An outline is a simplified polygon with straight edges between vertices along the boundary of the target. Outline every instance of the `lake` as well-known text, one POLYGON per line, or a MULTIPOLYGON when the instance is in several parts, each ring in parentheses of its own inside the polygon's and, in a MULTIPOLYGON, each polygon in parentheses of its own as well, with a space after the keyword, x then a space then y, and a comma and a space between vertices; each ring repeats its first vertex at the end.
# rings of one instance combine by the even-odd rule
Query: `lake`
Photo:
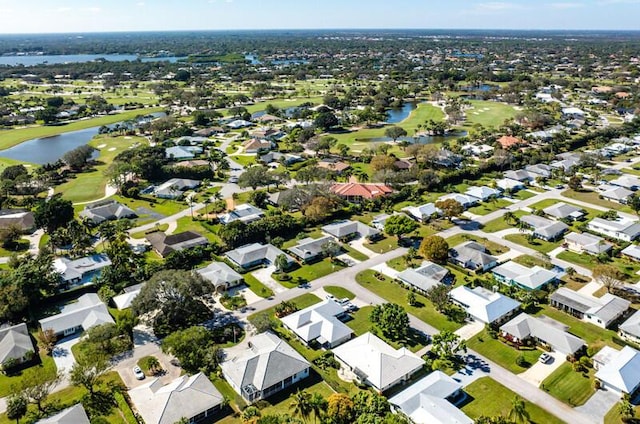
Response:
MULTIPOLYGON (((81 130, 63 133, 55 136, 49 137, 38 138, 26 141, 10 148, 0 151, 0 157, 4 157, 26 162, 34 163, 40 165, 55 162, 62 157, 65 153, 89 142, 94 136, 98 135, 100 126, 97 126, 81 130)), ((150 115, 157 117, 164 116, 164 112, 159 112, 150 115)), ((114 126, 121 123, 115 123, 107 126, 114 126)))
POLYGON ((18 66, 16 65, 33 66, 40 65, 45 63, 50 64, 79 63, 89 62, 98 59, 104 59, 109 62, 126 61, 134 61, 139 59, 143 62, 148 62, 167 61, 173 63, 177 62, 181 58, 172 56, 168 57, 140 57, 136 55, 124 54, 78 54, 74 55, 32 55, 10 56, 0 56, 0 66, 18 66))
POLYGON ((401 108, 390 109, 386 111, 387 117, 384 123, 393 124, 399 123, 408 118, 412 111, 417 108, 417 104, 412 102, 405 102, 401 108))

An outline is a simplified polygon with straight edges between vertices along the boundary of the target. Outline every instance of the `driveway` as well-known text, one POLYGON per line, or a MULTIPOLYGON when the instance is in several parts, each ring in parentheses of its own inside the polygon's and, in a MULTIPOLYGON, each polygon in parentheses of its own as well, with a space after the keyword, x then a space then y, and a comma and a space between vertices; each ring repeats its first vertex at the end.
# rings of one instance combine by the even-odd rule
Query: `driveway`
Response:
POLYGON ((275 293, 281 293, 286 291, 287 289, 272 278, 271 275, 276 269, 274 265, 258 269, 251 273, 254 277, 271 289, 275 293))
POLYGON ((605 390, 597 390, 588 400, 584 405, 575 408, 575 410, 593 418, 599 422, 603 422, 604 416, 620 399, 620 395, 614 392, 605 390))
POLYGON ((550 352, 548 353, 553 359, 547 363, 542 363, 538 361, 524 372, 517 375, 521 378, 537 387, 552 373, 564 363, 566 359, 566 355, 556 352, 550 352))
POLYGON ((68 373, 76 362, 71 350, 72 347, 80 341, 80 335, 77 335, 63 339, 55 345, 52 355, 58 371, 62 373, 68 373))
POLYGON ((172 381, 181 375, 182 371, 180 367, 171 364, 172 356, 164 354, 160 349, 158 345, 149 345, 142 348, 135 349, 132 356, 122 360, 114 365, 114 369, 118 372, 127 388, 130 389, 148 383, 153 377, 147 377, 142 380, 137 380, 133 374, 132 368, 136 366, 139 359, 146 356, 154 356, 158 359, 163 370, 158 376, 162 383, 166 384, 172 381))

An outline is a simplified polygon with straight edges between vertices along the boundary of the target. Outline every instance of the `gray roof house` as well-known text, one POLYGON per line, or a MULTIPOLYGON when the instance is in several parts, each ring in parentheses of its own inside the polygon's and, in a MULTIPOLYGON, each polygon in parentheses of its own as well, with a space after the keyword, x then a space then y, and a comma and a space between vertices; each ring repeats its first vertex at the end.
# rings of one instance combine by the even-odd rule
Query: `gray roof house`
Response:
POLYGON ((552 241, 559 239, 569 228, 564 222, 550 220, 546 218, 535 215, 525 215, 519 219, 530 227, 534 236, 543 240, 552 241))
POLYGON ((632 303, 615 295, 608 293, 599 298, 587 296, 564 287, 561 287, 550 295, 550 304, 556 308, 564 311, 578 318, 603 328, 607 328, 619 318, 624 315, 632 303))
POLYGON ((180 233, 168 235, 161 231, 154 231, 145 236, 146 240, 150 243, 153 248, 160 256, 164 257, 172 252, 209 244, 208 239, 200 234, 192 231, 187 231, 180 233))
POLYGON ((546 164, 535 164, 533 165, 528 165, 524 167, 525 171, 532 175, 535 179, 536 177, 547 178, 551 177, 552 167, 546 164))
POLYGON ((178 178, 173 178, 154 188, 154 195, 159 198, 170 199, 175 199, 181 197, 185 191, 198 187, 201 183, 201 182, 197 180, 178 178))
POLYGON ((600 194, 604 199, 622 204, 626 204, 629 198, 634 192, 623 187, 611 186, 601 186, 598 190, 602 190, 600 194))
POLYGON ((429 261, 424 261, 420 267, 416 268, 408 268, 397 275, 396 278, 407 285, 415 288, 423 292, 425 292, 437 285, 441 283, 446 283, 449 275, 449 270, 439 265, 429 261))
POLYGON ((203 152, 203 148, 199 146, 173 146, 165 149, 165 158, 173 160, 186 160, 195 158, 195 156, 203 152))
POLYGON ((36 424, 90 424, 90 421, 81 403, 78 403, 71 407, 67 408, 60 412, 50 417, 42 419, 36 422, 36 424))
POLYGON ((475 271, 486 271, 497 265, 497 258, 486 253, 486 247, 479 243, 473 241, 469 241, 460 244, 451 249, 449 253, 449 261, 465 268, 475 271))
POLYGON ((638 190, 640 187, 640 180, 637 176, 631 175, 622 175, 622 176, 609 182, 609 184, 616 186, 622 187, 629 190, 634 191, 638 190))
POLYGON ((555 219, 561 220, 562 219, 566 219, 574 221, 582 219, 585 215, 584 210, 579 207, 562 202, 558 202, 542 210, 547 215, 555 219))
POLYGON ((287 250, 298 259, 304 262, 308 262, 323 257, 323 252, 322 247, 327 243, 334 240, 329 236, 323 236, 316 239, 309 237, 299 240, 296 245, 288 249, 287 250))
POLYGON ((36 352, 32 341, 25 323, 21 323, 13 326, 0 326, 0 369, 2 369, 5 362, 12 360, 21 363, 29 359, 29 355, 36 352))
POLYGON ((597 371, 595 377, 600 381, 603 388, 612 391, 621 395, 626 393, 632 395, 637 391, 640 386, 640 352, 630 346, 625 346, 622 350, 618 351, 606 345, 599 353, 594 356, 594 367, 597 371), (605 358, 604 364, 601 360, 596 360, 596 357, 605 358), (606 354, 602 355, 601 351, 606 351, 606 354))
POLYGON ((295 262, 293 258, 271 244, 264 244, 254 243, 239 247, 233 250, 226 252, 225 256, 235 264, 243 268, 250 268, 257 265, 266 264, 273 264, 278 256, 282 254, 286 257, 290 265, 295 262))
POLYGON ((621 251, 621 254, 625 255, 627 257, 637 261, 640 261, 640 246, 633 244, 631 244, 621 251))
POLYGON ((265 332, 252 337, 248 337, 238 345, 222 350, 223 360, 220 365, 224 377, 234 390, 250 403, 266 398, 308 377, 310 368, 310 363, 288 344, 271 332, 265 332))
POLYGON ((224 262, 213 262, 204 268, 197 269, 196 272, 199 274, 205 279, 211 282, 214 286, 217 292, 223 292, 231 288, 239 285, 243 283, 243 277, 224 262))
POLYGON ((444 195, 439 198, 438 197, 438 201, 453 200, 457 201, 465 209, 469 208, 476 205, 480 202, 480 199, 476 197, 464 194, 456 193, 449 193, 451 194, 444 195))
POLYGON ((141 386, 131 389, 128 393, 132 403, 138 413, 143 419, 145 424, 175 424, 182 418, 187 418, 190 423, 204 422, 211 422, 211 418, 223 408, 223 396, 203 373, 199 373, 192 376, 183 375, 165 385, 158 377, 141 386))
POLYGON ((425 362, 415 354, 406 348, 395 349, 372 333, 368 332, 352 340, 339 346, 333 350, 334 355, 346 372, 351 372, 360 382, 371 386, 382 393, 395 385, 406 381, 423 367, 425 362))
POLYGON ((500 330, 505 337, 510 341, 516 343, 521 343, 529 339, 533 339, 538 342, 548 345, 555 351, 559 352, 566 355, 572 355, 586 345, 585 341, 567 332, 569 327, 561 323, 546 316, 535 317, 522 313, 501 326, 500 330))
POLYGON ((419 424, 473 424, 473 420, 466 416, 461 410, 454 406, 456 402, 463 399, 462 384, 440 371, 435 371, 389 399, 393 411, 400 411, 410 419, 412 423, 419 424))
POLYGON ((364 238, 372 238, 380 235, 380 231, 361 222, 357 221, 346 220, 329 224, 322 227, 323 232, 332 236, 339 240, 361 237, 364 238))
POLYGON ((54 270, 59 273, 62 285, 67 288, 73 286, 88 284, 93 282, 93 279, 99 276, 103 268, 111 266, 111 260, 106 254, 102 253, 89 256, 73 260, 65 257, 57 258, 53 261, 54 270))
POLYGON ((264 217, 264 212, 260 209, 252 205, 248 204, 242 204, 236 206, 233 211, 231 211, 219 217, 220 222, 225 225, 235 221, 240 221, 246 224, 256 221, 264 217))
POLYGON ((63 306, 59 313, 50 317, 44 318, 39 321, 40 325, 43 330, 51 329, 57 335, 67 336, 75 333, 78 331, 85 331, 94 326, 109 323, 115 323, 106 306, 95 293, 88 293, 79 297, 76 302, 63 306))
MULTIPOLYGON (((612 249, 613 245, 601 237, 587 233, 576 233, 572 232, 567 234, 564 239, 568 249, 578 253, 586 253, 594 255, 598 255, 602 253, 606 253, 612 249)), ((624 253, 623 249, 622 253, 624 253)))
POLYGON ((640 236, 640 224, 638 221, 629 219, 625 217, 619 217, 614 220, 609 220, 597 217, 588 222, 588 230, 599 233, 608 237, 630 242, 634 240, 640 236))
POLYGON ((522 265, 512 261, 509 261, 492 269, 492 273, 496 279, 501 283, 518 287, 527 290, 536 290, 554 282, 557 278, 557 274, 551 271, 537 265, 531 268, 522 265))
POLYGON ((521 304, 517 301, 510 298, 499 293, 488 290, 480 286, 471 289, 466 286, 458 286, 449 293, 451 300, 466 310, 467 314, 472 318, 483 323, 488 323, 501 322, 516 312, 519 308, 521 304))
POLYGON ((618 328, 620 336, 635 343, 640 344, 640 311, 636 311, 634 314, 621 324, 620 324, 618 328))
POLYGON ((504 172, 503 174, 505 178, 518 181, 521 182, 529 182, 534 180, 534 176, 533 176, 528 172, 522 169, 518 170, 509 170, 504 172))
POLYGON ((327 299, 327 300, 286 316, 280 319, 285 327, 291 331, 306 344, 315 341, 325 348, 333 348, 349 340, 354 332, 337 318, 345 315, 344 308, 333 299, 327 299))
POLYGON ((16 226, 25 233, 30 232, 35 229, 35 219, 33 213, 29 211, 13 209, 4 209, 0 211, 0 228, 7 228, 12 226, 16 226))
POLYGON ((116 220, 126 218, 136 218, 137 216, 133 210, 115 201, 108 201, 106 202, 101 202, 86 206, 79 214, 80 217, 92 222, 92 223, 96 225, 109 220, 116 220))

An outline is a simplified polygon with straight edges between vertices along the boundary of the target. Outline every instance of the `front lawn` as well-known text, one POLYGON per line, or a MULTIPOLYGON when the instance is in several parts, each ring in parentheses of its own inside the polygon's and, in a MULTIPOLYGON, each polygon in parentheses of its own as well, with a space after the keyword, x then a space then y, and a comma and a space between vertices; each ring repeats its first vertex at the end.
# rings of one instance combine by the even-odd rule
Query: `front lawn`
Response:
POLYGON ((287 273, 293 278, 288 282, 284 281, 280 283, 290 288, 301 284, 309 282, 345 268, 338 261, 332 262, 329 258, 325 258, 311 264, 304 264, 295 270, 287 273))
POLYGON ((536 194, 526 189, 522 189, 513 194, 512 197, 519 200, 525 200, 535 196, 536 194))
POLYGON ((467 341, 467 344, 470 349, 474 350, 515 374, 523 372, 530 367, 522 367, 516 364, 516 360, 521 354, 528 364, 532 365, 536 363, 542 352, 538 349, 528 350, 518 350, 496 339, 491 338, 487 331, 485 329, 467 341))
MULTIPOLYGON (((302 295, 292 299, 288 301, 294 303, 297 307, 299 311, 305 308, 315 304, 321 302, 321 299, 317 296, 310 293, 306 293, 302 295)), ((258 315, 267 314, 275 319, 275 309, 277 305, 275 305, 272 307, 267 309, 253 314, 248 317, 248 319, 250 322, 255 319, 258 315)))
POLYGON ((385 236, 385 237, 379 240, 372 242, 365 242, 364 245, 367 248, 377 253, 385 253, 393 250, 398 248, 398 241, 396 237, 385 236))
MULTIPOLYGON (((482 230, 487 233, 492 233, 512 228, 515 228, 512 224, 508 222, 502 217, 490 221, 483 225, 482 230)), ((516 217, 520 218, 523 216, 528 214, 527 212, 520 210, 513 212, 516 217)))
POLYGON ((584 404, 594 392, 593 383, 593 378, 594 370, 591 368, 587 374, 579 373, 573 370, 572 364, 565 362, 542 382, 541 388, 556 398, 574 407, 584 404))
POLYGON ((352 300, 356 297, 355 296, 352 292, 342 287, 338 286, 327 286, 323 287, 324 291, 334 296, 338 299, 349 298, 347 299, 352 300))
MULTIPOLYGON (((4 397, 9 395, 19 389, 21 385, 24 373, 20 372, 14 375, 12 374, 9 376, 3 373, 0 373, 0 397, 4 397)), ((45 375, 53 379, 56 373, 56 366, 52 357, 44 354, 45 353, 40 353, 41 363, 32 367, 38 370, 38 374, 45 375)))
POLYGON ((409 313, 440 330, 445 330, 454 331, 462 327, 462 324, 451 321, 443 314, 437 311, 431 302, 426 297, 416 292, 415 295, 418 306, 409 306, 407 302, 407 297, 409 290, 398 284, 394 283, 387 276, 381 276, 380 279, 374 276, 374 271, 370 270, 366 270, 356 275, 356 281, 362 286, 388 301, 402 306, 409 313))
POLYGON ((529 255, 521 255, 513 259, 513 262, 520 264, 527 267, 531 268, 535 266, 539 266, 546 269, 552 269, 553 265, 550 261, 543 258, 533 256, 529 255))
POLYGON ((504 237, 507 240, 514 242, 523 246, 528 247, 542 253, 547 254, 561 245, 561 241, 555 242, 549 242, 539 239, 535 239, 530 243, 527 239, 527 235, 520 233, 516 234, 509 234, 504 237))
MULTIPOLYGON (((517 395, 511 390, 489 377, 482 377, 465 387, 464 390, 470 397, 471 401, 467 403, 461 408, 463 412, 473 419, 483 416, 493 417, 498 416, 507 417, 512 407, 512 401, 517 395)), ((560 420, 540 407, 526 400, 524 400, 526 410, 529 414, 531 424, 565 424, 560 420)))
POLYGON ((346 244, 342 244, 342 250, 349 256, 354 259, 358 261, 365 261, 369 259, 369 257, 363 253, 357 250, 346 244))
POLYGON ((257 295, 261 297, 266 298, 273 296, 273 292, 270 288, 265 285, 252 275, 249 272, 243 275, 244 282, 248 285, 249 289, 257 295))
POLYGON ((504 199, 496 199, 498 200, 489 201, 485 202, 478 206, 473 207, 467 210, 471 213, 475 215, 482 215, 480 216, 486 215, 495 211, 506 207, 514 203, 508 201, 504 199))
POLYGON ((489 240, 485 238, 470 234, 466 233, 461 233, 446 239, 446 240, 450 247, 454 247, 462 243, 469 241, 474 241, 481 244, 485 246, 488 251, 490 255, 500 255, 505 253, 509 251, 509 248, 489 240))
POLYGON ((597 192, 586 190, 577 191, 569 189, 563 192, 562 195, 567 198, 582 201, 591 204, 601 206, 607 208, 629 213, 633 214, 635 212, 628 206, 606 200, 599 197, 600 196, 597 192))
MULTIPOLYGON (((617 268, 626 279, 635 281, 638 277, 637 271, 640 271, 640 264, 637 263, 625 258, 613 257, 607 264, 611 265, 617 268)), ((596 258, 587 254, 580 254, 566 250, 557 255, 557 258, 563 260, 579 265, 591 270, 596 266, 600 264, 596 258)))

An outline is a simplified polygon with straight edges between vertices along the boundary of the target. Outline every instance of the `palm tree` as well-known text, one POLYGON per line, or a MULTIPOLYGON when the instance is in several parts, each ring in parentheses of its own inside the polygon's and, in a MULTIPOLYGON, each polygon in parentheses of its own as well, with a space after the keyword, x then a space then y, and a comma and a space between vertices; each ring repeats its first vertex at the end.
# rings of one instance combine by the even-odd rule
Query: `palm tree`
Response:
POLYGON ((243 424, 252 424, 257 423, 261 415, 260 411, 257 407, 253 406, 249 406, 241 412, 240 418, 243 424))
POLYGON ((503 216, 505 222, 510 223, 514 222, 515 218, 516 218, 514 213, 511 211, 506 211, 503 216))
POLYGON ((306 422, 310 415, 313 410, 311 399, 312 399, 311 394, 305 391, 300 391, 298 388, 297 392, 291 395, 292 399, 290 405, 290 409, 294 415, 299 416, 302 420, 306 422))
POLYGON ((327 407, 327 402, 325 398, 321 394, 317 393, 313 393, 310 400, 310 406, 312 411, 314 415, 314 424, 320 418, 327 407))
POLYGON ((517 424, 526 424, 530 422, 530 418, 529 414, 526 410, 526 406, 524 401, 518 396, 515 396, 512 402, 512 407, 508 415, 508 419, 517 424))

